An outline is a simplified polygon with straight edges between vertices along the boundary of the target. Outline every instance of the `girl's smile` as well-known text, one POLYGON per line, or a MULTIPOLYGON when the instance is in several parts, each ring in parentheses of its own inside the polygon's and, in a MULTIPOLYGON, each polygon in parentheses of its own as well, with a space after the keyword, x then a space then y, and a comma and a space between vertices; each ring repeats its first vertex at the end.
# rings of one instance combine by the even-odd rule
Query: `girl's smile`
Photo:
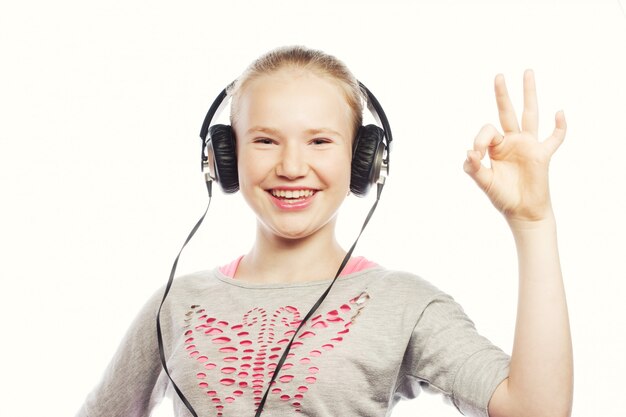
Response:
POLYGON ((300 210, 308 207, 311 203, 317 190, 305 189, 298 187, 283 187, 269 190, 268 192, 272 195, 274 203, 282 210, 300 210))

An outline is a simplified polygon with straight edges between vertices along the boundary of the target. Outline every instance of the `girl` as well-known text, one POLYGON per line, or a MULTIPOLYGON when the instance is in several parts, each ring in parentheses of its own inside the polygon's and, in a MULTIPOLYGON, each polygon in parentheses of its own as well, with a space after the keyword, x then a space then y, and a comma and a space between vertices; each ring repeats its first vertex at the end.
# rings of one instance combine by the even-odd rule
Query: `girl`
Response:
POLYGON ((147 416, 169 388, 174 387, 175 415, 224 416, 343 416, 388 416, 398 400, 415 398, 422 389, 442 393, 462 414, 482 416, 569 416, 572 399, 572 358, 568 319, 556 242, 556 228, 548 190, 548 166, 551 157, 565 137, 564 113, 557 113, 554 133, 542 143, 537 140, 537 106, 533 72, 524 73, 524 109, 520 129, 501 75, 495 78, 495 91, 503 134, 489 124, 480 130, 463 166, 506 219, 515 238, 519 262, 519 304, 513 352, 510 357, 477 333, 473 324, 453 299, 414 274, 389 270, 361 257, 350 258, 329 293, 309 321, 305 315, 332 280, 347 253, 334 238, 337 211, 354 183, 353 151, 363 139, 362 102, 368 100, 356 79, 340 61, 319 51, 294 46, 271 51, 254 62, 230 88, 232 132, 236 157, 234 190, 238 188, 257 216, 256 239, 249 253, 220 268, 179 277, 159 311, 163 290, 156 292, 133 323, 98 387, 89 395, 78 416, 147 416), (154 323, 157 310, 161 321, 164 360, 174 385, 162 369, 154 323), (483 167, 480 160, 488 153, 492 168, 483 167))

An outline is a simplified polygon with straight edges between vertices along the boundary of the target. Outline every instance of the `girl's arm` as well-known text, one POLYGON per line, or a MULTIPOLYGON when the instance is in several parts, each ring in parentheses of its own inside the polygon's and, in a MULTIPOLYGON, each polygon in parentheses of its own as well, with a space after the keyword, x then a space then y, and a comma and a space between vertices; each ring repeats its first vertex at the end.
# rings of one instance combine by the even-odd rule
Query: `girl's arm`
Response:
MULTIPOLYGON (((114 356, 111 360, 99 382, 88 395, 75 417, 107 417, 114 416, 137 417, 149 417, 153 409, 161 400, 169 383, 158 359, 159 355, 156 338, 155 323, 156 312, 163 294, 162 287, 146 302, 128 329, 114 356)), ((164 334, 165 340, 169 340, 171 331, 164 325, 164 334)))
POLYGON ((541 143, 537 138, 537 102, 534 75, 530 69, 524 73, 524 108, 520 130, 502 75, 495 76, 495 90, 503 136, 494 126, 486 125, 476 137, 473 150, 468 151, 464 169, 487 195, 495 206, 505 217, 512 231, 517 250, 519 271, 519 293, 516 328, 510 366, 509 377, 498 386, 489 403, 490 417, 541 416, 569 416, 571 412, 573 387, 573 360, 567 308, 558 252, 555 219, 551 205, 548 184, 548 168, 551 157, 565 138, 566 125, 563 113, 558 111, 555 118, 556 127, 551 136, 541 143), (480 161, 488 152, 492 168, 484 167, 480 161))

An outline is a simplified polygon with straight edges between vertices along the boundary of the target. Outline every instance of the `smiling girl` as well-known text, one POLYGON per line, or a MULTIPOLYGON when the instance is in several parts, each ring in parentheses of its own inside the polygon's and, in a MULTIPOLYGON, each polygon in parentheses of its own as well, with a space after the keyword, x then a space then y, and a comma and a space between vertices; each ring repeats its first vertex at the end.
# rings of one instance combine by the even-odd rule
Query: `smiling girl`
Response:
POLYGON ((257 216, 256 242, 251 251, 243 257, 235 271, 234 278, 254 282, 307 282, 333 276, 346 253, 337 242, 334 232, 338 209, 348 194, 350 182, 352 140, 356 133, 351 110, 336 83, 331 78, 301 68, 287 66, 269 74, 252 78, 241 84, 233 102, 234 110, 232 123, 236 139, 240 189, 245 199, 257 216))
POLYGON ((362 124, 363 102, 369 98, 345 65, 332 56, 300 46, 274 50, 257 59, 229 89, 233 146, 236 156, 236 185, 257 217, 255 243, 248 253, 221 267, 178 277, 160 311, 164 357, 171 378, 162 370, 154 322, 164 291, 160 290, 149 300, 131 326, 98 387, 92 390, 78 416, 147 416, 168 390, 175 387, 174 408, 177 416, 298 416, 389 416, 398 400, 415 398, 422 389, 443 394, 464 415, 491 416, 569 416, 572 398, 572 355, 566 304, 557 250, 556 227, 548 190, 548 164, 565 135, 565 116, 558 112, 554 133, 542 143, 537 140, 537 106, 533 72, 524 74, 524 110, 520 129, 501 75, 496 77, 495 88, 503 134, 489 124, 479 132, 463 166, 506 219, 515 239, 519 263, 519 302, 514 344, 510 357, 479 334, 460 306, 448 295, 414 274, 386 269, 363 257, 350 257, 344 268, 339 268, 347 254, 334 236, 338 209, 354 184, 354 149, 364 137, 362 124), (334 282, 332 288, 310 319, 305 316, 322 292, 334 282), (484 167, 480 162, 488 153, 492 167, 484 167))

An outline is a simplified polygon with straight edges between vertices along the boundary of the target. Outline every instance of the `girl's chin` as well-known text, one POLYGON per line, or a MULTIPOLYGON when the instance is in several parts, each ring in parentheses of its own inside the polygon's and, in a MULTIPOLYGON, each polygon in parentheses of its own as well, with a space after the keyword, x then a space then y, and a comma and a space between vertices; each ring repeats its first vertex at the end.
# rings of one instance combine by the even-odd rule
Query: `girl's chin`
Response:
POLYGON ((283 228, 279 228, 275 227, 269 231, 273 236, 274 238, 283 240, 294 241, 305 239, 310 237, 316 234, 317 230, 312 231, 299 229, 283 228))
POLYGON ((294 223, 284 222, 279 224, 275 223, 268 225, 263 222, 260 222, 265 234, 275 239, 290 241, 295 241, 310 238, 326 231, 328 227, 333 227, 330 220, 324 224, 305 227, 303 227, 302 222, 295 221, 294 223))

